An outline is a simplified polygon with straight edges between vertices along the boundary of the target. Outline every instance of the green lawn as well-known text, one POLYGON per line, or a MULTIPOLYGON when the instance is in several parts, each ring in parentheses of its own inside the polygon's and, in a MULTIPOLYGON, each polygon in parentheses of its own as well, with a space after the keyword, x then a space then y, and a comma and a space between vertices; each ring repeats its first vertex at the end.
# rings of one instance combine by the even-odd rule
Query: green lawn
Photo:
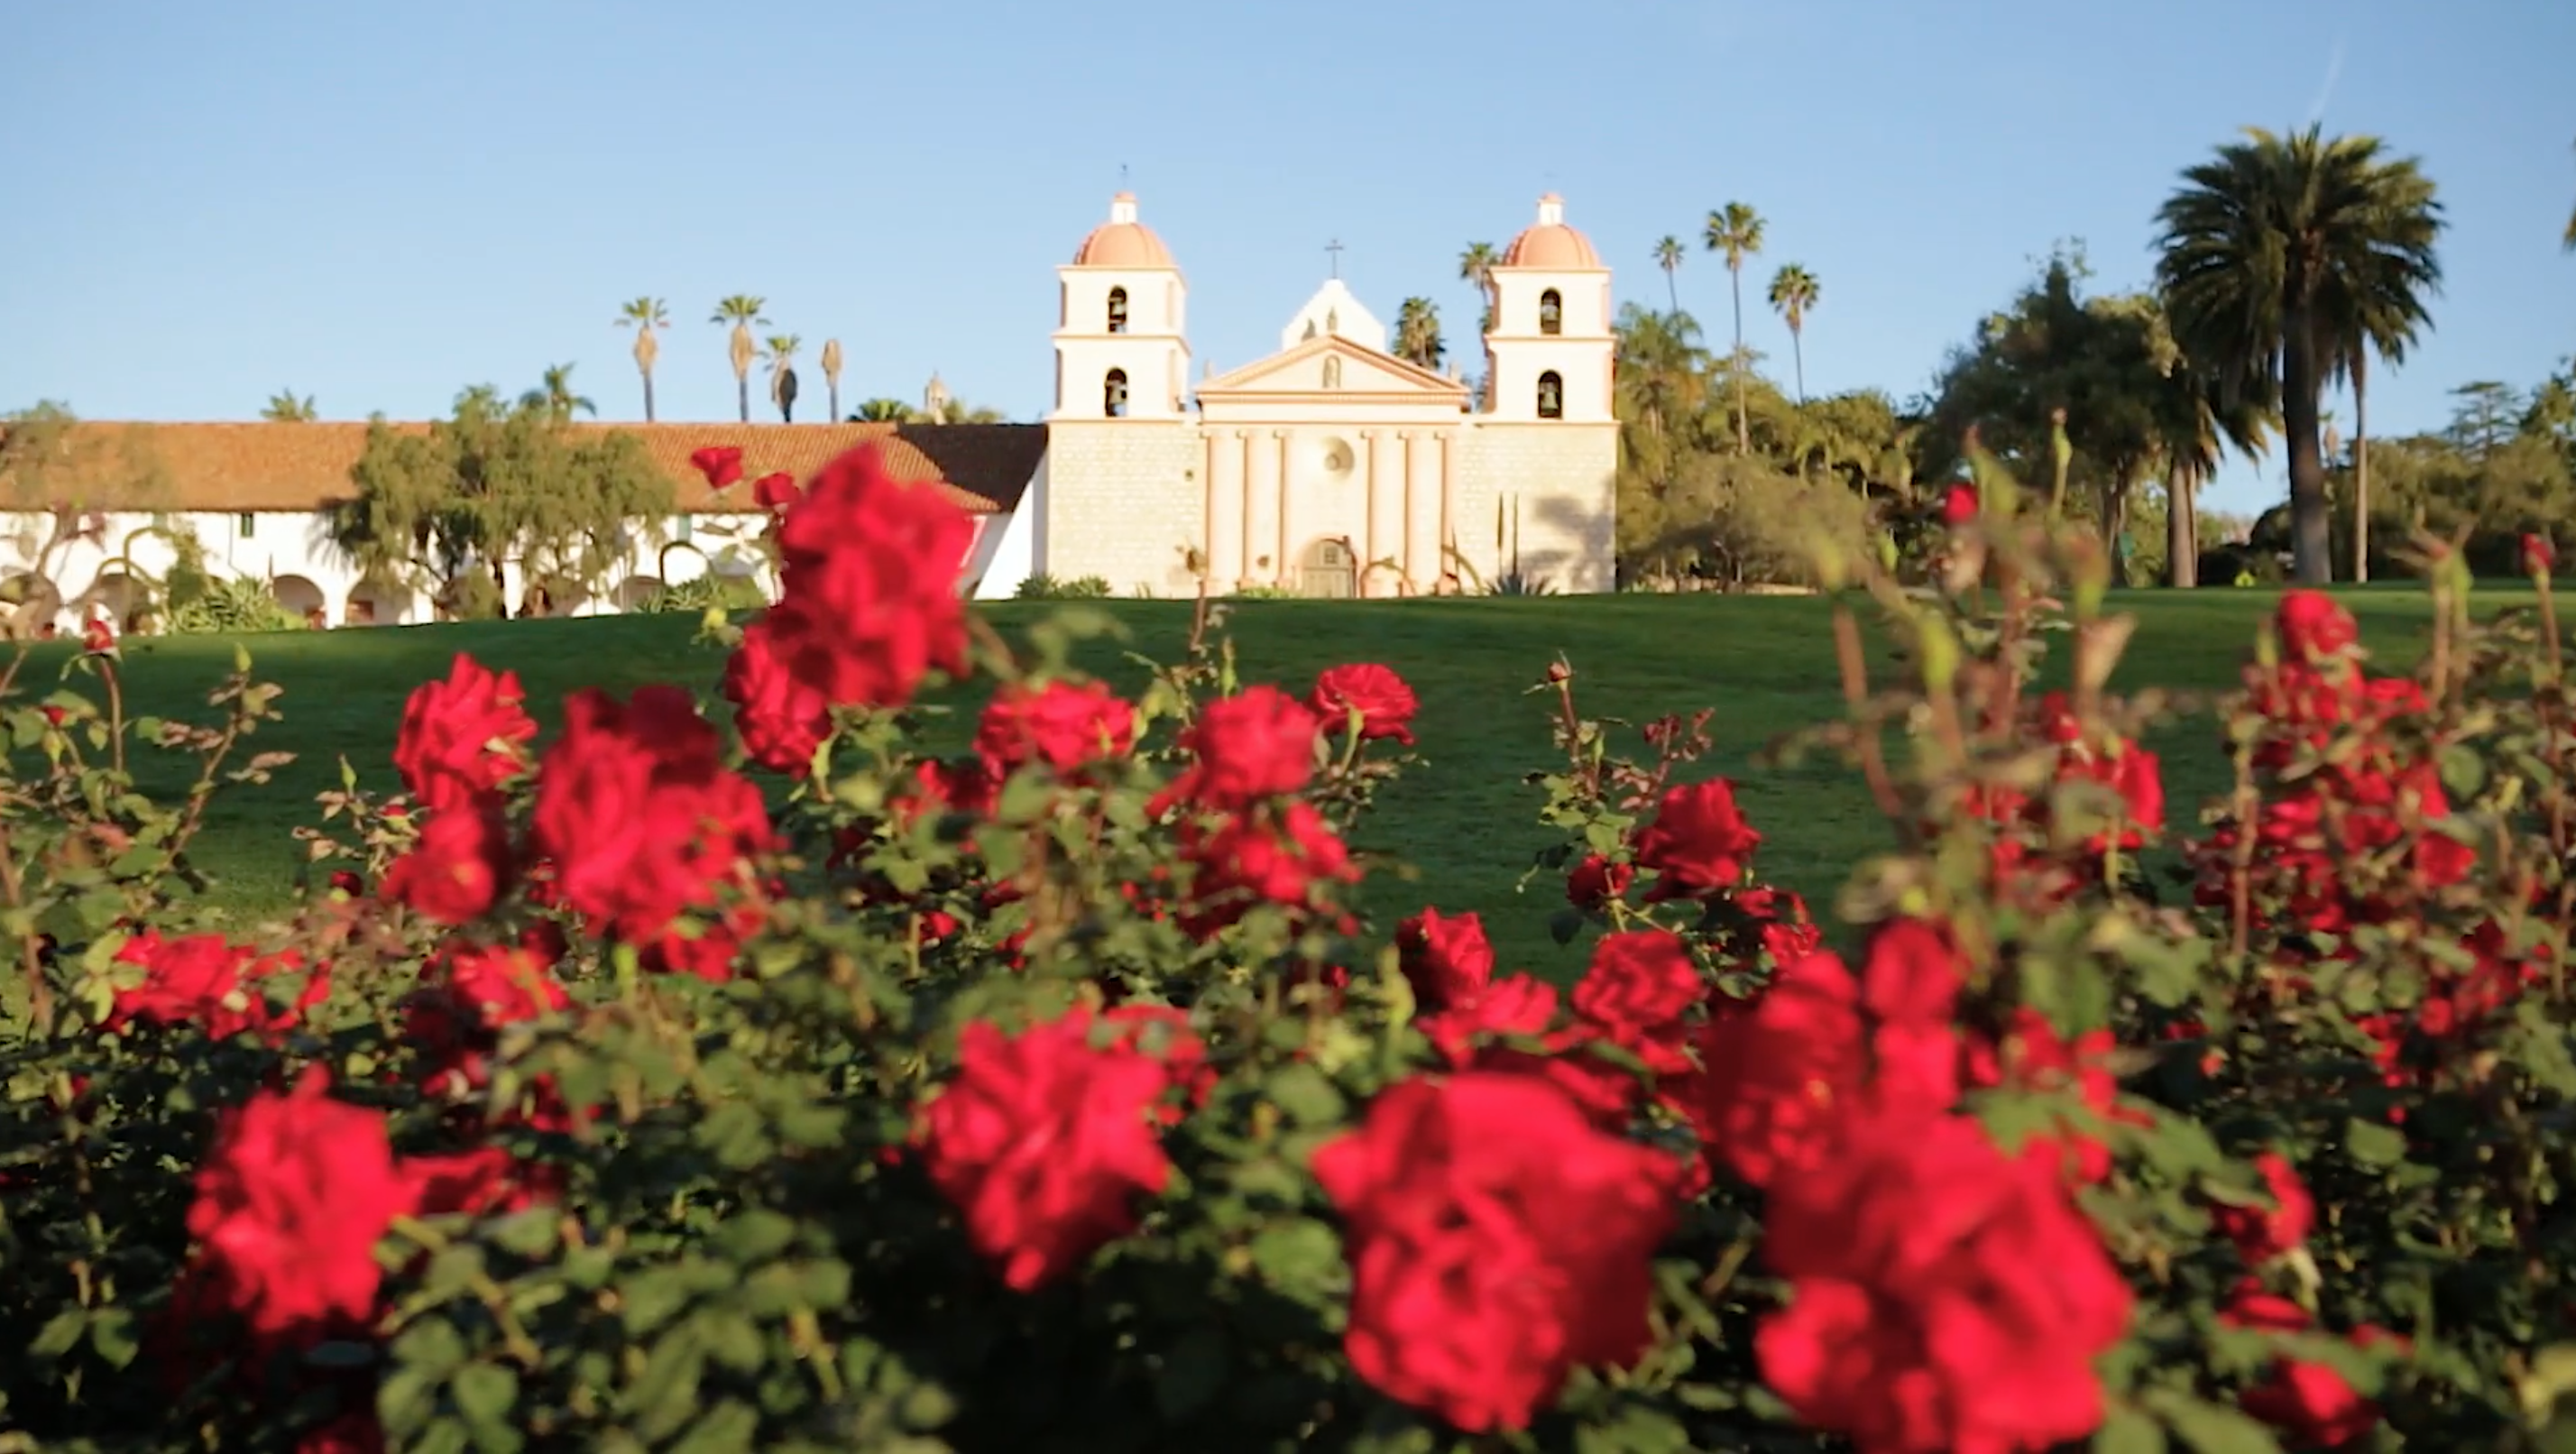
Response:
MULTIPOLYGON (((1378 910, 1404 913, 1424 902, 1483 911, 1507 957, 1550 972, 1569 968, 1544 927, 1559 899, 1547 884, 1520 898, 1512 886, 1540 838, 1531 819, 1539 800, 1521 776, 1549 764, 1544 700, 1521 695, 1559 651, 1572 660, 1589 710, 1641 722, 1663 712, 1714 707, 1715 770, 1738 778, 1748 814, 1770 836, 1761 861, 1768 874, 1826 903, 1852 862, 1886 841, 1853 777, 1823 761, 1789 772, 1758 770, 1750 759, 1780 733, 1838 710, 1826 609, 1815 599, 1630 596, 1569 599, 1468 599, 1395 603, 1249 602, 1238 607, 1234 627, 1246 675, 1303 689, 1317 669, 1343 660, 1383 660, 1412 680, 1423 699, 1418 728, 1427 765, 1389 795, 1361 846, 1396 852, 1419 869, 1420 883, 1380 882, 1371 893, 1378 910)), ((672 681, 711 687, 720 663, 683 616, 639 616, 250 637, 260 674, 283 685, 285 721, 258 745, 299 754, 271 787, 229 792, 211 817, 198 859, 221 880, 216 903, 234 916, 258 916, 283 902, 293 861, 288 826, 310 818, 314 793, 335 784, 342 755, 374 786, 391 783, 390 747, 403 696, 460 650, 520 673, 542 722, 570 689, 672 681)), ((2121 680, 2199 690, 2230 685, 2273 592, 2208 591, 2184 595, 2138 591, 2119 603, 2141 619, 2121 680)), ((228 666, 233 643, 196 637, 129 640, 129 696, 135 712, 204 715, 203 695, 228 666)), ((2374 589, 2347 597, 2384 660, 2411 661, 2424 635, 2428 603, 2414 591, 2374 589)), ((2183 723, 2157 740, 2178 817, 2222 785, 2222 769, 2205 723, 2183 723)), ((1140 651, 1167 659, 1181 647, 1189 609, 1180 603, 1112 603, 1140 651)), ((1141 674, 1107 644, 1090 651, 1088 665, 1129 690, 1141 674)), ((991 613, 1007 633, 1039 617, 1047 607, 1011 605, 991 613)), ((49 648, 31 678, 49 678, 63 648, 49 648)), ((173 770, 152 783, 175 791, 183 779, 173 770)))

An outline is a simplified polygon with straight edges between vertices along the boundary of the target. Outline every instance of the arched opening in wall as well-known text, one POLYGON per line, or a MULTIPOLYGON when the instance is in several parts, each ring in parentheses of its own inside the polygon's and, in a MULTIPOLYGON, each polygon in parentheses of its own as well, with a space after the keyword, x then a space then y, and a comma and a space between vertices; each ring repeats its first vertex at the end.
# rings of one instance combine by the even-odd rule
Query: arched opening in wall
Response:
POLYGON ((9 634, 23 638, 51 637, 57 633, 62 603, 62 593, 49 579, 31 572, 18 571, 0 580, 0 621, 7 624, 9 634))
POLYGON ((1342 360, 1335 356, 1328 356, 1323 361, 1321 374, 1322 388, 1328 390, 1336 390, 1342 386, 1342 360))
POLYGON ((1558 290, 1551 288, 1542 292, 1539 302, 1539 325, 1541 334, 1554 336, 1562 333, 1563 320, 1561 295, 1558 290))
POLYGON ((614 589, 613 598, 616 609, 622 613, 631 613, 643 610, 666 589, 664 581, 654 577, 640 575, 627 578, 614 589))
POLYGON ((1326 537, 1308 545, 1300 561, 1298 593, 1302 596, 1323 599, 1346 599, 1356 595, 1357 565, 1355 554, 1345 541, 1326 537))
POLYGON ((1538 417, 1545 419, 1563 419, 1563 382, 1558 372, 1551 370, 1542 373, 1537 382, 1536 407, 1538 417))
POLYGON ((121 571, 103 572, 94 580, 87 593, 91 603, 84 615, 102 617, 113 623, 120 634, 134 634, 144 627, 150 604, 150 594, 130 576, 121 571))
POLYGON ((412 594, 409 590, 389 582, 366 580, 351 588, 345 600, 342 613, 342 623, 347 626, 386 626, 407 624, 412 594))
POLYGON ((1127 374, 1123 369, 1111 368, 1105 376, 1103 406, 1105 415, 1112 418, 1125 418, 1129 411, 1129 386, 1127 374))
POLYGON ((1124 286, 1112 286, 1107 296, 1107 331, 1112 334, 1123 334, 1129 331, 1129 296, 1124 286))
POLYGON ((308 627, 321 630, 329 625, 327 597, 318 585, 301 575, 285 575, 273 578, 270 587, 272 596, 284 608, 302 618, 308 627))

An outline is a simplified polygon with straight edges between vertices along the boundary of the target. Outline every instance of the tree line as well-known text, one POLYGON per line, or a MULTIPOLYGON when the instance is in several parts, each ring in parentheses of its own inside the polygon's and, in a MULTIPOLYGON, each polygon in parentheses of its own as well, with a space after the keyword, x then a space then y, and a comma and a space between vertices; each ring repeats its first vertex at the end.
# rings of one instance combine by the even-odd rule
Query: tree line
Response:
POLYGON ((2229 580, 2268 573, 2285 551, 2300 582, 2361 579, 2403 563, 2402 543, 2418 528, 2469 536, 2475 558, 2508 561, 2516 533, 2576 527, 2569 486, 2576 450, 2563 423, 2570 373, 2529 387, 2470 386, 2482 426, 2382 443, 2374 456, 2366 409, 2374 373, 2399 366, 2432 326, 2444 210, 2420 163, 2367 136, 2328 137, 2315 127, 2285 136, 2253 129, 2186 169, 2157 214, 2157 261, 2148 287, 2095 293, 2081 244, 2059 246, 2007 306, 1980 319, 1922 396, 1901 405, 1874 389, 1809 400, 1803 386, 1803 325, 1820 297, 1815 278, 1793 264, 1776 274, 1770 294, 1796 349, 1795 397, 1765 379, 1743 341, 1742 266, 1765 242, 1764 220, 1739 202, 1710 214, 1704 245, 1726 258, 1735 305, 1734 347, 1711 351, 1668 283, 1688 250, 1668 236, 1653 251, 1668 279, 1667 310, 1627 305, 1617 323, 1622 565, 1630 576, 1748 582, 1795 574, 1807 534, 1831 527, 1882 549, 1901 548, 1937 488, 1965 474, 1972 439, 2053 509, 2097 521, 2131 578, 2190 585, 2210 567, 2229 580), (2289 497, 2229 548, 2224 523, 2203 519, 2196 495, 2228 455, 2268 459, 2277 444, 2287 460, 2289 497), (2342 385, 2354 401, 2348 439, 2323 407, 2327 390, 2342 385))

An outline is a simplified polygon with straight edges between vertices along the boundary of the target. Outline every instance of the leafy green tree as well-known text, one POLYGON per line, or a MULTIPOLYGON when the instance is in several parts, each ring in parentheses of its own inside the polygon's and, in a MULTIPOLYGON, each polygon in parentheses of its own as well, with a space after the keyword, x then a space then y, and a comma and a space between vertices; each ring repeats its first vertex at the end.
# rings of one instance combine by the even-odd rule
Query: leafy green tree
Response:
POLYGON ((1399 306, 1394 341, 1394 354, 1422 367, 1437 370, 1446 352, 1436 305, 1427 298, 1416 296, 1405 298, 1399 306))
POLYGON ((1792 263, 1783 266, 1775 274, 1768 291, 1768 301, 1784 320, 1792 336, 1798 398, 1802 404, 1807 397, 1803 382, 1803 325, 1807 316, 1820 302, 1820 283, 1803 265, 1792 263))
POLYGON ((748 376, 759 352, 751 329, 770 323, 764 315, 765 299, 748 294, 737 294, 720 299, 709 321, 721 325, 730 324, 728 350, 730 363, 737 379, 739 420, 746 424, 750 422, 748 376))
POLYGON ((885 397, 878 397, 862 401, 849 417, 853 422, 900 423, 915 421, 918 412, 913 406, 903 400, 885 397))
POLYGON ((332 542, 366 577, 415 586, 460 615, 489 615, 504 607, 505 569, 516 564, 527 583, 557 597, 599 594, 639 546, 657 543, 676 504, 672 481, 657 468, 639 437, 624 430, 575 429, 542 405, 501 409, 488 388, 460 394, 453 416, 418 432, 397 429, 376 416, 350 477, 357 493, 331 512, 332 542))
POLYGON ((664 300, 648 296, 640 296, 622 305, 616 325, 636 329, 636 338, 632 350, 642 382, 645 422, 655 421, 654 369, 659 356, 658 331, 668 326, 668 317, 664 300))
POLYGON ((2383 328, 2429 326, 2425 303, 2441 283, 2435 245, 2444 222, 2432 188, 2413 159, 2390 159, 2376 137, 2326 137, 2314 126, 2286 137, 2256 129, 2190 169, 2160 212, 2158 283, 2177 337, 2230 397, 2248 397, 2281 410, 2287 446, 2296 573, 2303 583, 2324 584, 2332 578, 2325 464, 2320 434, 2323 390, 2340 363, 2349 366, 2346 342, 2383 328))
POLYGON ((1736 372, 1736 413, 1737 453, 1750 453, 1749 415, 1745 384, 1751 369, 1744 345, 1741 270, 1746 259, 1761 252, 1764 242, 1764 221, 1750 205, 1733 200, 1707 216, 1702 239, 1707 250, 1723 254, 1730 275, 1734 312, 1734 349, 1731 365, 1736 372))
POLYGON ((262 420, 268 422, 311 422, 319 418, 312 395, 297 396, 290 388, 271 395, 261 413, 262 420))

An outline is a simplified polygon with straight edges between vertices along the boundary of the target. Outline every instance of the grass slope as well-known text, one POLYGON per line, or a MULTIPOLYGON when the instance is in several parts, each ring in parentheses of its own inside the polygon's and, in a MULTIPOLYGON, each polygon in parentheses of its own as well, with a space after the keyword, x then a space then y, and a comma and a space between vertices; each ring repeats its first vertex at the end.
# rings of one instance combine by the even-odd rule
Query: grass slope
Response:
MULTIPOLYGON (((1405 859, 1420 881, 1375 881, 1372 906, 1392 915, 1429 903, 1483 912, 1507 961, 1556 973, 1572 968, 1545 928, 1560 900, 1553 882, 1512 891, 1540 838, 1532 819, 1540 800, 1523 775, 1550 766, 1545 699, 1522 695, 1560 652, 1572 662, 1587 711, 1634 721, 1714 706, 1712 771, 1736 777, 1750 819, 1767 834, 1763 871, 1827 905, 1852 863, 1888 842, 1854 776, 1822 760, 1789 771, 1756 769, 1750 758, 1784 731, 1839 712, 1826 607, 1814 598, 1626 597, 1440 600, 1395 603, 1251 602, 1238 606, 1232 624, 1245 676, 1303 690, 1318 669, 1345 660, 1383 660, 1416 684, 1423 705, 1417 726, 1428 765, 1391 793, 1358 845, 1405 859)), ((639 616, 248 637, 259 675, 282 684, 285 720, 254 745, 299 755, 270 787, 226 791, 211 815, 197 858, 220 881, 215 903, 234 917, 262 916, 287 900, 294 863, 289 826, 313 819, 313 794, 335 785, 343 755, 376 788, 391 785, 390 749, 404 696, 461 650, 519 673, 549 730, 562 696, 586 684, 618 691, 661 680, 710 690, 721 665, 685 617, 639 616)), ((2141 620, 2119 682, 2213 690, 2231 685, 2274 592, 2132 593, 2118 604, 2141 620)), ((204 718, 203 694, 230 666, 231 640, 160 637, 127 642, 129 711, 204 718)), ((1126 647, 1095 643, 1084 664, 1127 691, 1143 677, 1123 649, 1165 660, 1179 654, 1190 614, 1185 603, 1110 603, 1133 637, 1126 647)), ((2225 780, 2207 723, 2181 723, 2158 739, 2175 816, 2185 821, 2225 780)), ((2410 591, 2368 590, 2347 597, 2384 662, 2412 661, 2430 618, 2426 600, 2410 591)), ((1007 634, 1040 618, 1048 607, 1009 605, 990 613, 1007 634)), ((49 680, 64 651, 52 646, 26 675, 31 686, 49 680)), ((185 777, 149 768, 146 785, 174 799, 185 777)))

